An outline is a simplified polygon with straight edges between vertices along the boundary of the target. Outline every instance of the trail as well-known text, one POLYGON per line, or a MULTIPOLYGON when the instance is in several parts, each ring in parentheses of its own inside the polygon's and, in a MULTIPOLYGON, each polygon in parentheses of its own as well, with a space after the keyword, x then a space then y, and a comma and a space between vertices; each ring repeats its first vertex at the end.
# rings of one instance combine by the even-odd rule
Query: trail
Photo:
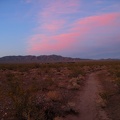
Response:
POLYGON ((98 108, 96 101, 99 99, 99 93, 101 89, 101 85, 100 85, 97 75, 97 71, 96 73, 92 73, 89 75, 85 85, 83 89, 78 95, 76 99, 76 102, 77 106, 76 106, 79 111, 80 115, 78 116, 68 116, 67 119, 64 120, 110 120, 107 117, 106 113, 104 112, 106 111, 101 110, 99 106, 98 108))

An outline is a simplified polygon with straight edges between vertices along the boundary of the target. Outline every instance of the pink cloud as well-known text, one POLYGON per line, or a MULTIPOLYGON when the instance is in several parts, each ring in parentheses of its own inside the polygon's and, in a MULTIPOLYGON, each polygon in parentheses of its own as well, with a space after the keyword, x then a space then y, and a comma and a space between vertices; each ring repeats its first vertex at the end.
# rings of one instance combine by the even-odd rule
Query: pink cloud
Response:
POLYGON ((50 36, 40 35, 42 34, 35 35, 31 38, 29 42, 31 46, 32 50, 31 48, 29 52, 32 53, 38 52, 38 51, 42 53, 45 53, 49 51, 50 52, 54 52, 64 50, 69 48, 73 46, 72 45, 76 42, 76 40, 79 35, 76 33, 68 33, 64 34, 60 34, 55 36, 50 36))
MULTIPOLYGON (((80 19, 76 21, 71 25, 68 27, 71 27, 71 29, 68 29, 66 33, 64 30, 64 34, 62 33, 57 34, 59 35, 55 35, 47 36, 46 33, 42 34, 37 34, 33 36, 29 39, 29 48, 28 52, 31 53, 47 54, 48 53, 53 54, 51 53, 58 52, 67 50, 71 51, 71 48, 74 52, 74 50, 79 48, 80 50, 84 49, 86 49, 82 46, 89 43, 90 45, 92 42, 92 46, 101 46, 111 41, 112 44, 113 40, 109 39, 107 39, 107 34, 110 34, 115 32, 116 28, 120 28, 117 26, 120 26, 120 13, 110 13, 108 14, 103 14, 95 16, 92 16, 80 19), (75 47, 77 46, 78 48, 75 47), (115 30, 114 28, 115 26, 115 30)), ((46 29, 51 30, 59 29, 60 26, 56 26, 55 29, 53 24, 53 26, 49 26, 49 24, 46 29)), ((63 22, 63 23, 61 22, 61 24, 67 24, 63 22)), ((116 40, 118 40, 117 38, 116 40)), ((59 24, 59 21, 58 22, 59 24)), ((45 26, 44 27, 45 29, 45 26)))
POLYGON ((115 26, 119 26, 120 22, 119 23, 120 17, 120 13, 107 13, 109 14, 104 14, 93 16, 86 17, 78 20, 74 22, 71 26, 71 27, 70 31, 79 32, 79 33, 81 32, 85 34, 88 33, 95 32, 97 29, 97 31, 101 29, 102 27, 105 31, 107 28, 109 32, 109 26, 110 28, 115 26))
POLYGON ((95 47, 94 46, 98 47, 102 46, 101 47, 106 45, 109 46, 113 44, 111 43, 118 43, 118 39, 120 43, 120 40, 119 39, 115 37, 118 33, 117 32, 119 31, 120 23, 120 13, 111 13, 107 14, 102 14, 100 15, 87 17, 76 21, 73 25, 73 28, 72 26, 71 31, 78 32, 78 31, 81 32, 82 30, 83 34, 84 42, 87 43, 89 43, 89 46, 95 47))
POLYGON ((95 24, 100 26, 109 25, 115 21, 113 20, 117 20, 116 19, 119 14, 117 13, 109 13, 111 14, 106 14, 95 16, 89 17, 85 19, 83 20, 85 21, 81 21, 80 24, 94 24, 95 26, 95 24))

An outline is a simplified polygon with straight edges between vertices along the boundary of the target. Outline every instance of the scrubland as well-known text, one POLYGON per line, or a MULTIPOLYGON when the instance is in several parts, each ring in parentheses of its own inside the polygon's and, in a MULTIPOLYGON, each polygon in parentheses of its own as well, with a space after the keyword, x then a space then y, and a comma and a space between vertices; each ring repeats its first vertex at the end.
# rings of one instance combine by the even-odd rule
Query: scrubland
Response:
POLYGON ((76 116, 80 114, 76 107, 75 103, 75 99, 74 99, 78 92, 82 91, 86 82, 88 75, 94 72, 100 71, 98 75, 100 82, 103 87, 103 91, 99 94, 104 101, 104 106, 100 106, 107 111, 108 115, 114 120, 120 120, 120 102, 119 104, 120 98, 120 61, 80 61, 82 62, 56 63, 46 63, 42 64, 37 63, 23 64, 0 64, 0 119, 3 120, 60 120, 66 118, 67 115, 74 115, 76 116))

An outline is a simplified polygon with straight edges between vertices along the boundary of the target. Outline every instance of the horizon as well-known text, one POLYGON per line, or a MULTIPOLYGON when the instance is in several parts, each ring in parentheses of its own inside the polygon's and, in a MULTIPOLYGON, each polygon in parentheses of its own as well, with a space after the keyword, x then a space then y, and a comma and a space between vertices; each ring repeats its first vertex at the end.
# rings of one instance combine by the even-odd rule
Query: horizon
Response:
POLYGON ((20 56, 33 55, 37 56, 42 55, 57 55, 75 58, 96 59, 120 59, 120 6, 120 1, 118 0, 113 1, 113 0, 106 1, 102 0, 67 0, 69 1, 63 0, 50 0, 52 1, 46 0, 14 0, 10 1, 0 1, 0 11, 1 15, 0 24, 1 28, 0 43, 1 41, 0 47, 1 49, 0 54, 0 58, 6 56, 20 56))
POLYGON ((116 60, 120 60, 120 58, 100 58, 96 59, 98 58, 94 59, 90 58, 85 58, 75 57, 65 56, 53 54, 45 55, 32 55, 28 54, 30 55, 12 55, 4 56, 0 57, 0 59, 6 57, 24 57, 28 56, 26 57, 31 56, 37 57, 42 56, 57 56, 67 58, 78 59, 82 59, 85 60, 83 59, 90 60, 109 60, 107 59, 116 60))

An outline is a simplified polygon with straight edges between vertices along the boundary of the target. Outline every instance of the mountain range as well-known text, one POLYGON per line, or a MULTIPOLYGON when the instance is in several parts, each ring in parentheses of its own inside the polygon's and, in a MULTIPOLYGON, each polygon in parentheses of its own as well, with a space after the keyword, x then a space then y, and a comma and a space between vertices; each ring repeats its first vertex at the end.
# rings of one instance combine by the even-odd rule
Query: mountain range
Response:
POLYGON ((17 63, 21 63, 26 62, 24 63, 29 62, 43 62, 41 63, 48 62, 75 62, 83 60, 90 60, 88 59, 83 59, 77 58, 65 57, 57 55, 42 55, 38 56, 29 55, 25 56, 5 56, 0 58, 0 63, 10 63, 8 62, 12 63, 10 62, 17 63))

